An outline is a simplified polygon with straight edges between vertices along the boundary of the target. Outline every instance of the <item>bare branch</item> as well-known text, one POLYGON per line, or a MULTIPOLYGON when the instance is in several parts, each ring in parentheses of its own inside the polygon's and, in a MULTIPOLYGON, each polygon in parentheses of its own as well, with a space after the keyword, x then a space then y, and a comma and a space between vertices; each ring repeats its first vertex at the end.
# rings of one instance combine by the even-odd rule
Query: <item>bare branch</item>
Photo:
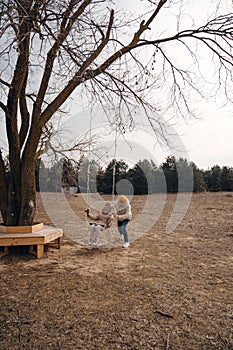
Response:
POLYGON ((8 87, 9 89, 11 86, 12 85, 2 79, 0 77, 0 83, 8 87))
MULTIPOLYGON (((83 77, 82 78, 83 73, 99 55, 107 44, 108 43, 112 27, 114 18, 114 11, 112 10, 110 14, 110 17, 108 26, 106 34, 102 39, 102 41, 98 47, 95 50, 87 59, 82 65, 74 77, 68 84, 46 109, 41 115, 41 121, 43 125, 48 121, 57 109, 68 97, 73 91, 82 81, 87 80, 87 78, 83 77)), ((85 74, 88 78, 89 74, 88 71, 87 70, 85 74)), ((92 72, 90 72, 92 78, 92 72)))
POLYGON ((0 101, 0 108, 5 112, 7 112, 7 106, 5 105, 0 101))
MULTIPOLYGON (((40 116, 40 111, 43 101, 48 85, 51 75, 55 59, 59 49, 66 38, 70 32, 73 24, 78 17, 84 12, 86 8, 91 2, 91 0, 85 0, 80 6, 70 19, 69 18, 71 12, 75 6, 76 2, 71 0, 67 9, 63 15, 63 19, 60 27, 60 31, 58 36, 55 41, 54 44, 48 53, 45 67, 44 72, 40 86, 38 94, 37 101, 35 105, 36 107, 33 112, 34 118, 40 116), (39 110, 39 115, 37 114, 39 110)), ((45 125, 47 121, 41 121, 42 125, 45 125)), ((54 112, 50 115, 51 117, 54 112)))
POLYGON ((26 87, 27 79, 26 81, 27 74, 26 76, 20 94, 20 108, 21 122, 21 126, 19 135, 20 141, 20 146, 21 150, 24 143, 25 142, 29 127, 29 123, 30 115, 27 107, 26 96, 26 87))

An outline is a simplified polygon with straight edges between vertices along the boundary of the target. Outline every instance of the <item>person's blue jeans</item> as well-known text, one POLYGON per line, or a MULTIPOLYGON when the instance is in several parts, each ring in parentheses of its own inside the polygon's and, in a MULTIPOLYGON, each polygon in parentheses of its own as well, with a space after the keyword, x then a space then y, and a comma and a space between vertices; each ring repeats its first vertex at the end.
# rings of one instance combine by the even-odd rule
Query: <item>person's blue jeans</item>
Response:
POLYGON ((126 243, 130 242, 128 240, 128 235, 127 230, 126 228, 129 221, 127 218, 126 220, 120 221, 117 222, 118 228, 119 233, 123 235, 124 239, 125 244, 126 243))

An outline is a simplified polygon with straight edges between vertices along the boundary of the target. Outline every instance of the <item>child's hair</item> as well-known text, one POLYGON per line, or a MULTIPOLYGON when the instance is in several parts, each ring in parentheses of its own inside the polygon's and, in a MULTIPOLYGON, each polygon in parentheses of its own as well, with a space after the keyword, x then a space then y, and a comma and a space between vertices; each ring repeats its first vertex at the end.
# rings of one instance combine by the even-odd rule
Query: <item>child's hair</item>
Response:
POLYGON ((122 195, 118 196, 118 201, 121 201, 125 203, 127 201, 127 197, 125 195, 122 195))

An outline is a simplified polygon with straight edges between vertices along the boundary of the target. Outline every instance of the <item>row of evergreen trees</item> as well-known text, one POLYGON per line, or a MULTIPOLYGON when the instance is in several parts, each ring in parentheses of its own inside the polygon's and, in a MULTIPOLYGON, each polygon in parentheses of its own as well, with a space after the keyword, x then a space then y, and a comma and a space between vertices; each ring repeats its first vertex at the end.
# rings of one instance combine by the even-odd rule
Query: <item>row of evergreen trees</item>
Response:
POLYGON ((100 192, 106 194, 111 194, 113 189, 113 172, 116 185, 114 189, 114 193, 137 194, 143 194, 164 192, 173 193, 182 192, 223 191, 233 191, 233 168, 225 166, 221 168, 218 164, 207 170, 201 170, 193 163, 181 158, 177 160, 174 156, 170 156, 158 167, 152 160, 148 161, 147 159, 141 160, 131 168, 122 160, 113 160, 108 164, 106 168, 102 168, 95 160, 89 161, 83 156, 79 163, 73 163, 66 159, 59 160, 50 167, 46 167, 42 161, 37 163, 37 191, 44 191, 59 192, 63 190, 68 190, 73 186, 77 192, 100 192))

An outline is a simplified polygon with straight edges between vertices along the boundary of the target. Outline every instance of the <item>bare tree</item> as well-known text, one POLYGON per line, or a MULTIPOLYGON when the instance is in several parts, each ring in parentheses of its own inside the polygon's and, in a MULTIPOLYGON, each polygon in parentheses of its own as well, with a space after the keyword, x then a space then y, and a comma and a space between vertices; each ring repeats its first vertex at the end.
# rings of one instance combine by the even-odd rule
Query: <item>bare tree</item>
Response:
MULTIPOLYGON (((139 15, 128 17, 119 10, 114 10, 115 6, 113 1, 95 0, 2 0, 0 7, 0 55, 1 59, 0 72, 0 106, 5 116, 5 121, 8 145, 10 170, 7 177, 2 155, 0 152, 0 203, 3 220, 5 225, 27 225, 32 223, 36 204, 35 181, 35 158, 40 155, 49 139, 50 120, 76 90, 77 96, 90 93, 98 103, 103 103, 117 101, 126 105, 132 104, 152 108, 156 113, 147 117, 154 131, 158 134, 163 132, 159 116, 158 100, 153 101, 150 89, 163 84, 162 79, 169 85, 170 105, 182 114, 190 111, 186 92, 189 87, 201 93, 197 88, 191 72, 178 64, 171 53, 171 45, 182 45, 197 68, 200 61, 194 44, 199 42, 213 57, 218 69, 218 78, 216 82, 228 92, 228 83, 232 78, 232 32, 233 16, 230 12, 214 16, 205 23, 196 27, 192 25, 186 29, 181 29, 181 24, 173 34, 165 35, 154 30, 154 26, 160 18, 166 19, 166 11, 170 11, 177 6, 177 2, 172 0, 163 0, 145 1, 147 10, 139 15), (145 58, 146 47, 151 53, 150 61, 145 58), (48 139, 43 138, 47 132, 48 139)), ((133 124, 133 115, 129 112, 129 121, 133 124)), ((181 23, 182 9, 176 23, 181 23)))

